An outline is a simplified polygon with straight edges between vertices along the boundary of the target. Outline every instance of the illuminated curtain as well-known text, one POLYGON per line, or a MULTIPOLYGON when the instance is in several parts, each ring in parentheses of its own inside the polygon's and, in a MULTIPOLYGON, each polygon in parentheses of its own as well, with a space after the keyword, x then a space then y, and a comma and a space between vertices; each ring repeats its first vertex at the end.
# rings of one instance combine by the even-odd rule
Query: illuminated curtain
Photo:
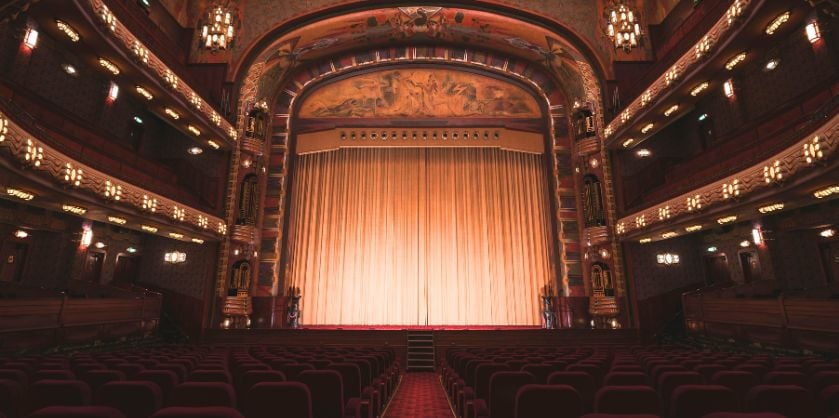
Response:
POLYGON ((298 156, 294 175, 290 227, 289 286, 301 287, 302 324, 326 325, 540 325, 539 290, 554 277, 546 179, 541 155, 493 149, 414 148, 353 148, 298 156))

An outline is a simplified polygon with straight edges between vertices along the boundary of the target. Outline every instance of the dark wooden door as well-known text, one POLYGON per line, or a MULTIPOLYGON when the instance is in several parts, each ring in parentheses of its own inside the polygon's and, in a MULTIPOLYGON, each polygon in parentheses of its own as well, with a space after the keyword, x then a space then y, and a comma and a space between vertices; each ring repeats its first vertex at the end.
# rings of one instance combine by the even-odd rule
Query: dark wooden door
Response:
POLYGON ((139 257, 123 255, 119 255, 116 261, 113 282, 131 283, 135 283, 137 279, 139 263, 139 257))
POLYGON ((740 259, 742 270, 743 268, 744 283, 750 283, 761 280, 762 278, 759 262, 755 253, 750 251, 740 252, 740 259))
POLYGON ((727 283, 731 281, 731 276, 729 266, 725 255, 713 255, 711 256, 705 256, 705 262, 706 282, 708 286, 716 284, 727 283))
POLYGON ((23 271, 28 245, 24 243, 6 241, 0 250, 0 281, 19 282, 22 278, 23 271))
POLYGON ((82 280, 97 283, 99 283, 101 275, 102 267, 105 255, 104 253, 100 252, 89 251, 85 260, 82 276, 82 280))

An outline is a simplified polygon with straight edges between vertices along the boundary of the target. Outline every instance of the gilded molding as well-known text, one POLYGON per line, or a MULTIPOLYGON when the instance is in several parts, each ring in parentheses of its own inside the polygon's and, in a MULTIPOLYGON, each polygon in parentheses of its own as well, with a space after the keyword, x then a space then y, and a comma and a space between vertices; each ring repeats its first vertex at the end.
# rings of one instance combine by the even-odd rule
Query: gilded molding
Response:
POLYGON ((3 133, 0 137, 0 146, 8 148, 13 157, 29 169, 46 172, 56 182, 70 188, 85 190, 111 202, 130 206, 151 216, 155 215, 177 225, 203 231, 212 230, 221 235, 226 233, 227 227, 222 219, 182 204, 116 178, 79 162, 65 155, 45 144, 12 121, 4 114, 0 112, 0 127, 3 133))
POLYGON ((646 209, 631 214, 620 219, 615 228, 618 237, 664 224, 675 218, 729 202, 774 187, 782 181, 812 169, 834 157, 839 146, 839 113, 813 132, 774 156, 728 177, 701 187, 646 209), (815 159, 810 151, 817 144, 822 156, 815 159))

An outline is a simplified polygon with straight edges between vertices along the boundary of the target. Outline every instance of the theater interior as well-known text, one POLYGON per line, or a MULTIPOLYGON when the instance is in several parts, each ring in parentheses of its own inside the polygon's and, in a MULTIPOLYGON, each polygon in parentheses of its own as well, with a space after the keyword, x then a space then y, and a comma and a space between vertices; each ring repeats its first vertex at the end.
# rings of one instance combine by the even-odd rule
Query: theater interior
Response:
POLYGON ((839 3, 835 0, 371 0, 6 0, 0 3, 0 418, 780 418, 839 418, 839 3))

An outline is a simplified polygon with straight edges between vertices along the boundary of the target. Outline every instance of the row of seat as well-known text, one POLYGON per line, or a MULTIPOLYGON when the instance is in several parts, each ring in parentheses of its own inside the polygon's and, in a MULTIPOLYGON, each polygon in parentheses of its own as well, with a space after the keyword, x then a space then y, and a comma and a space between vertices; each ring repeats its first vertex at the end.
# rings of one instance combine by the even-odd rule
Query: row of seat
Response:
POLYGON ((308 418, 314 417, 369 418, 379 416, 397 385, 400 367, 391 349, 368 347, 229 347, 177 346, 145 350, 66 356, 30 356, 0 359, 0 412, 9 418, 28 416, 46 417, 83 416, 139 418, 185 416, 221 416, 274 417, 280 408, 284 416, 308 418))
POLYGON ((561 349, 529 348, 485 348, 478 350, 449 350, 441 370, 441 379, 457 416, 500 418, 558 416, 554 411, 563 411, 562 417, 577 417, 587 413, 625 413, 677 417, 702 417, 705 413, 722 412, 739 413, 743 412, 778 413, 793 418, 810 418, 839 414, 839 362, 818 358, 775 358, 768 356, 744 356, 726 353, 708 353, 670 347, 613 347, 605 348, 578 347, 561 349), (549 416, 538 411, 552 411, 549 416))

